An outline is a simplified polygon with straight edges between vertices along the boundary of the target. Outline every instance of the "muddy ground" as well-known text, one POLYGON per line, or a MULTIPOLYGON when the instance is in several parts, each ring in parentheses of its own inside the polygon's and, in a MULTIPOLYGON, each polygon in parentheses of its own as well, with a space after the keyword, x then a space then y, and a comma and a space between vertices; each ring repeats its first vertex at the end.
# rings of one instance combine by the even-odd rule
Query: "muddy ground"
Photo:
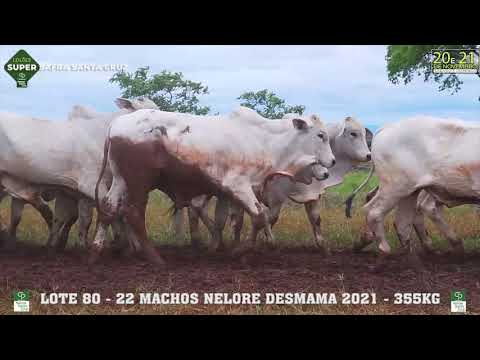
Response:
POLYGON ((480 314, 480 254, 470 254, 459 260, 447 255, 423 256, 423 268, 415 268, 405 255, 396 255, 386 260, 384 268, 377 268, 380 259, 372 252, 354 253, 350 250, 337 251, 327 258, 312 248, 260 250, 241 259, 232 259, 226 254, 211 255, 194 253, 190 248, 164 247, 158 249, 169 264, 166 270, 158 270, 138 256, 124 257, 109 253, 103 254, 100 263, 90 268, 86 264, 86 253, 80 250, 68 250, 64 253, 49 257, 43 248, 21 247, 11 253, 0 253, 0 314, 13 314, 12 291, 26 288, 32 292, 31 306, 33 314, 253 314, 450 314, 450 290, 466 290, 468 314, 480 314), (215 305, 139 305, 137 296, 139 292, 193 292, 201 294, 207 292, 238 293, 266 292, 285 293, 335 293, 339 303, 335 305, 215 305), (100 292, 102 305, 39 305, 40 292, 100 292), (441 301, 439 305, 394 305, 394 294, 398 292, 439 292, 441 301), (362 305, 341 305, 341 292, 372 292, 376 294, 378 304, 362 305), (118 305, 105 302, 106 297, 114 300, 118 292, 132 292, 136 294, 134 305, 118 305))

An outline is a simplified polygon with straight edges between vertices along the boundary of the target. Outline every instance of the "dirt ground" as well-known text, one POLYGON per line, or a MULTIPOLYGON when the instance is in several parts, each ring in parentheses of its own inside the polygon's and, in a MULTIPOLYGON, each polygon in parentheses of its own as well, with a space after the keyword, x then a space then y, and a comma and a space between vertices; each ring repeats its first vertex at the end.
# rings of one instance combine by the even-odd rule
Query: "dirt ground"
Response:
POLYGON ((11 253, 0 253, 0 314, 13 314, 12 291, 27 289, 31 292, 31 314, 450 314, 450 290, 466 290, 467 310, 469 314, 480 314, 480 254, 467 255, 461 260, 443 255, 423 257, 423 268, 416 269, 405 255, 395 255, 385 261, 383 270, 375 267, 379 262, 378 258, 372 251, 356 254, 350 250, 338 251, 327 257, 310 248, 260 250, 241 259, 232 259, 226 254, 211 255, 194 253, 190 248, 180 247, 158 248, 168 263, 167 270, 156 269, 138 256, 124 257, 107 253, 102 255, 100 263, 90 268, 86 266, 86 253, 79 250, 68 250, 64 253, 49 257, 43 248, 22 247, 11 253), (187 304, 151 305, 139 304, 137 295, 141 292, 218 293, 335 293, 339 304, 321 305, 265 305, 223 305, 187 304), (100 292, 102 305, 40 305, 40 292, 100 292), (394 293, 440 293, 440 305, 404 305, 394 304, 394 293), (342 292, 375 293, 377 304, 364 305, 341 305, 342 292), (117 293, 134 292, 135 305, 120 305, 104 302, 106 298, 115 299, 117 293))

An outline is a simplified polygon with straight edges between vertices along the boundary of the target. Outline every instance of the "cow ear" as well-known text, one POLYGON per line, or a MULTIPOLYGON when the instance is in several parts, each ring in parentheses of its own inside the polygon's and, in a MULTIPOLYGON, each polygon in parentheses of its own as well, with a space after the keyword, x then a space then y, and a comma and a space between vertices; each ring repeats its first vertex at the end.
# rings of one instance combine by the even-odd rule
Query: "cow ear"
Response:
POLYGON ((115 101, 115 103, 120 109, 135 110, 135 108, 131 100, 124 98, 117 98, 115 101))
POLYGON ((348 118, 347 118, 342 122, 341 127, 339 134, 340 135, 344 135, 344 134, 346 130, 346 123, 348 118))
POLYGON ((312 114, 311 117, 312 122, 316 125, 319 126, 323 126, 323 124, 319 116, 315 114, 312 114))
POLYGON ((369 149, 370 151, 371 149, 371 145, 373 137, 373 133, 367 128, 365 128, 366 132, 366 137, 367 145, 369 149))
POLYGON ((308 126, 307 122, 305 120, 297 118, 293 118, 295 119, 292 119, 293 126, 298 130, 307 130, 308 126))

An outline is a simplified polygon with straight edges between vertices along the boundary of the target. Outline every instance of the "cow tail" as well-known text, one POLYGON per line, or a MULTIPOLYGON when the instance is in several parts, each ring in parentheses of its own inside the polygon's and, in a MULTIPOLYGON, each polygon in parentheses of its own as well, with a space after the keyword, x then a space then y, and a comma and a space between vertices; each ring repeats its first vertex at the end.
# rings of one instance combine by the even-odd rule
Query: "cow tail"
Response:
POLYGON ((99 186, 104 175, 108 159, 109 152, 110 148, 110 134, 111 124, 108 129, 107 134, 104 145, 104 151, 102 163, 102 167, 100 172, 99 177, 96 183, 95 190, 95 201, 97 210, 99 214, 105 217, 108 216, 103 210, 99 201, 99 186))
POLYGON ((346 205, 346 216, 347 218, 351 218, 351 209, 354 198, 359 191, 368 183, 372 176, 375 168, 375 164, 373 163, 369 173, 367 177, 361 185, 355 189, 352 193, 347 199, 345 203, 346 205))

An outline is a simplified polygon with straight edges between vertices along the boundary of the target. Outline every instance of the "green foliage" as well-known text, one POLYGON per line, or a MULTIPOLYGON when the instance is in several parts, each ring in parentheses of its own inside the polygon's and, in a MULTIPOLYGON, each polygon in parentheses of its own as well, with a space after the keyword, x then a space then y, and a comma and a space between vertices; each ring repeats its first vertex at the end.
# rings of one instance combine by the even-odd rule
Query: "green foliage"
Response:
MULTIPOLYGON (((340 196, 344 202, 348 196, 368 177, 369 170, 357 170, 351 172, 345 176, 343 181, 341 184, 331 187, 327 189, 327 193, 334 193, 340 196)), ((374 189, 378 184, 378 178, 374 175, 370 180, 366 186, 362 189, 361 194, 365 194, 374 189)), ((363 198, 363 196, 358 196, 363 198)))
POLYGON ((122 91, 122 96, 126 98, 148 97, 159 106, 160 109, 166 111, 189 113, 200 115, 207 115, 211 108, 205 106, 200 106, 198 96, 208 94, 208 87, 199 82, 184 79, 182 72, 175 72, 163 71, 159 74, 149 75, 149 67, 141 67, 133 73, 128 73, 123 70, 114 74, 109 81, 112 83, 117 83, 122 91))
POLYGON ((297 105, 291 106, 286 104, 285 101, 266 89, 255 92, 246 92, 237 98, 237 100, 242 100, 241 105, 252 109, 256 111, 265 118, 274 119, 282 118, 285 114, 292 113, 302 114, 305 110, 305 106, 301 105, 297 105))
POLYGON ((462 83, 457 74, 434 74, 431 69, 431 51, 434 49, 461 49, 476 48, 476 45, 389 45, 387 49, 387 56, 386 54, 388 78, 392 83, 397 84, 403 80, 404 84, 409 83, 415 75, 419 76, 424 75, 424 81, 432 80, 439 84, 439 91, 449 89, 452 94, 460 90, 462 83))

